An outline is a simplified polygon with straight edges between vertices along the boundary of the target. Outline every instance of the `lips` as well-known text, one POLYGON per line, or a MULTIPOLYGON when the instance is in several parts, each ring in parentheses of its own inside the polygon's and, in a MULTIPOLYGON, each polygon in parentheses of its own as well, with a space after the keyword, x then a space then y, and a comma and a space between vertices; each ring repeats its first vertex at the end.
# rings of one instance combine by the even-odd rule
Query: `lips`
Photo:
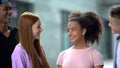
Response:
POLYGON ((6 17, 9 18, 11 19, 12 17, 12 15, 9 15, 9 16, 6 17))
POLYGON ((76 37, 73 35, 69 37, 71 41, 76 37))
POLYGON ((11 20, 13 18, 11 17, 13 16, 9 15, 5 17, 7 18, 5 19, 11 20))

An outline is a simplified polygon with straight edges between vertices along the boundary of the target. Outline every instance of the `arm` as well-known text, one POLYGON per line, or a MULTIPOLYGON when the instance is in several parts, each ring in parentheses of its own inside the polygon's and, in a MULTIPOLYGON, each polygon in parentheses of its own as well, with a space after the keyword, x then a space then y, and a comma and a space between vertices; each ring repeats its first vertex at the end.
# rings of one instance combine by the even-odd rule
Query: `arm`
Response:
POLYGON ((103 65, 98 65, 100 66, 94 66, 94 68, 103 68, 103 65))
POLYGON ((58 68, 62 68, 62 66, 60 65, 58 65, 58 68))
POLYGON ((57 60, 56 64, 58 68, 62 68, 62 66, 64 58, 63 59, 65 51, 62 51, 59 55, 57 59, 57 60))
POLYGON ((103 68, 104 64, 102 55, 98 52, 94 52, 93 57, 94 64, 94 68, 103 68))

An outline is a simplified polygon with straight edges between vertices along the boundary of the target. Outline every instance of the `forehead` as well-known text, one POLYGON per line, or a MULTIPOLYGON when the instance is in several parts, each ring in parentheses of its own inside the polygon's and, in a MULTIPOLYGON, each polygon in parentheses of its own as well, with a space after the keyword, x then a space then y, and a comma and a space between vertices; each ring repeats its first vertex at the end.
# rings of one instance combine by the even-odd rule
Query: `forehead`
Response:
POLYGON ((113 21, 113 19, 110 15, 109 17, 109 21, 113 21))
POLYGON ((70 23, 69 21, 67 26, 70 27, 80 27, 79 24, 75 21, 70 21, 70 23))
POLYGON ((36 21, 34 24, 38 25, 42 25, 41 24, 40 20, 36 21))
POLYGON ((12 7, 11 3, 9 2, 5 2, 7 3, 0 4, 0 8, 11 7, 12 7))
POLYGON ((115 24, 120 24, 120 19, 119 19, 109 16, 109 21, 112 22, 117 23, 115 24))

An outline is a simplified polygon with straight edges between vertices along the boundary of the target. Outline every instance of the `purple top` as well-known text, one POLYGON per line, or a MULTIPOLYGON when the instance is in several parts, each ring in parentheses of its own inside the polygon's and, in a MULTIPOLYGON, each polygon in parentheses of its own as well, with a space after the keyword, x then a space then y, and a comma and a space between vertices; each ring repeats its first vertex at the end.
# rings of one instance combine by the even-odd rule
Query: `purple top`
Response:
POLYGON ((21 44, 20 43, 18 44, 17 45, 14 50, 11 57, 12 61, 12 68, 32 68, 32 65, 30 60, 27 54, 27 53, 21 44))

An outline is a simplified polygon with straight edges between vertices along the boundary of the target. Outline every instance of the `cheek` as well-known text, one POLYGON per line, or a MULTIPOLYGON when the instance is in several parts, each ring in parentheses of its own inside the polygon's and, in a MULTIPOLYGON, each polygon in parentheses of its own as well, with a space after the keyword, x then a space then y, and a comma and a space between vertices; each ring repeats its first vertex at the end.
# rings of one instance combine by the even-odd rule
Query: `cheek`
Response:
POLYGON ((33 29, 33 35, 34 37, 37 33, 37 30, 35 29, 33 29))
POLYGON ((113 25, 109 23, 109 28, 110 26, 113 30, 115 26, 116 25, 113 25))
POLYGON ((37 31, 33 28, 32 30, 33 34, 37 31))
POLYGON ((80 30, 77 34, 77 35, 79 39, 84 38, 85 34, 83 34, 80 30))
POLYGON ((37 35, 36 34, 35 30, 34 32, 33 30, 33 36, 37 35))
POLYGON ((74 32, 75 38, 79 40, 81 37, 82 36, 80 32, 76 32, 75 34, 74 32))
POLYGON ((37 39, 39 39, 40 35, 40 32, 37 30, 33 32, 33 37, 37 39))
POLYGON ((39 30, 35 30, 34 33, 34 35, 37 35, 41 32, 39 30))
POLYGON ((81 33, 83 32, 80 31, 76 32, 76 34, 77 35, 81 36, 83 34, 81 33))
POLYGON ((0 15, 3 14, 1 10, 0 12, 0 15))
POLYGON ((116 26, 111 26, 113 34, 114 33, 118 33, 118 29, 119 30, 116 26))
POLYGON ((115 24, 111 25, 112 28, 116 30, 118 26, 115 24))

